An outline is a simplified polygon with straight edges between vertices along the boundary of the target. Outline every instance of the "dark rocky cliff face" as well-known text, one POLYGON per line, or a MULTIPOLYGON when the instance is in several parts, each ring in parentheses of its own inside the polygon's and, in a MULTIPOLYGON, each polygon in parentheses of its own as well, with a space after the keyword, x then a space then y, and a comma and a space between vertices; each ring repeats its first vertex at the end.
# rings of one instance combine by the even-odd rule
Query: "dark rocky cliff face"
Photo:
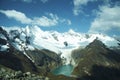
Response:
POLYGON ((0 65, 2 65, 6 67, 10 68, 17 71, 20 70, 24 72, 28 72, 26 71, 33 72, 37 72, 37 67, 33 64, 35 63, 33 63, 21 52, 13 48, 10 48, 11 51, 6 52, 2 53, 4 52, 0 52, 0 65))
MULTIPOLYGON (((52 64, 57 63, 60 64, 61 63, 61 59, 60 56, 59 56, 55 53, 51 51, 45 49, 39 50, 35 49, 37 50, 29 51, 31 50, 26 51, 27 55, 30 57, 32 58, 30 59, 33 59, 36 65, 40 66, 47 65, 47 64, 52 66, 52 64), (53 62, 55 63, 52 63, 53 62)), ((56 65, 57 65, 58 64, 56 64, 56 65)))
POLYGON ((117 53, 109 49, 100 41, 96 39, 94 41, 87 46, 86 47, 85 49, 79 50, 80 49, 73 51, 72 55, 74 59, 78 64, 75 69, 74 68, 73 74, 78 76, 80 80, 119 80, 120 78, 120 54, 117 53))
POLYGON ((39 50, 35 49, 37 50, 29 51, 31 50, 26 51, 27 55, 33 60, 35 65, 39 67, 43 72, 43 73, 47 72, 45 73, 49 72, 59 66, 63 64, 62 63, 60 56, 53 52, 45 49, 39 50))

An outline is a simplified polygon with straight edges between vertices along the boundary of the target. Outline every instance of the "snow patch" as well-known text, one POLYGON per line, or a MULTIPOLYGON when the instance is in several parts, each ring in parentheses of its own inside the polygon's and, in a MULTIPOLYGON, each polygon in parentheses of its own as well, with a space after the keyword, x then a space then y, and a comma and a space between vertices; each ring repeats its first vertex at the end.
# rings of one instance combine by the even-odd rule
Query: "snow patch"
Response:
POLYGON ((6 51, 9 47, 7 44, 5 45, 0 45, 0 51, 6 51))

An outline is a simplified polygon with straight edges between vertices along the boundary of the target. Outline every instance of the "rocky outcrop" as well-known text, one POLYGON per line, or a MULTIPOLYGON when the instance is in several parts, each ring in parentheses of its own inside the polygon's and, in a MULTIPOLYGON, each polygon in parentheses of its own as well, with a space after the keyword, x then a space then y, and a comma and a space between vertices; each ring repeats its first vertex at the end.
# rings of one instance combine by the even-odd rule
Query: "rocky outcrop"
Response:
POLYGON ((20 71, 17 71, 9 70, 5 68, 0 68, 0 80, 49 80, 49 78, 47 77, 37 75, 30 72, 26 72, 24 73, 20 71))

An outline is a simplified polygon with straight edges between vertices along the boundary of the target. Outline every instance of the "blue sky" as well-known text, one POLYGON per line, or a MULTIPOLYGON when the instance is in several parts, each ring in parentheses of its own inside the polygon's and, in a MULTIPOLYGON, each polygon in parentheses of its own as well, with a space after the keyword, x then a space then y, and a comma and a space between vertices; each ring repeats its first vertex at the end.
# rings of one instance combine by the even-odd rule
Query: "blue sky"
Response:
POLYGON ((120 29, 120 12, 119 14, 120 8, 120 0, 1 0, 0 3, 0 26, 9 26, 7 27, 15 26, 19 26, 24 27, 28 25, 31 26, 37 25, 38 26, 42 29, 45 30, 55 30, 61 32, 65 32, 69 30, 70 29, 72 29, 78 32, 85 33, 103 33, 113 35, 119 35, 120 29))

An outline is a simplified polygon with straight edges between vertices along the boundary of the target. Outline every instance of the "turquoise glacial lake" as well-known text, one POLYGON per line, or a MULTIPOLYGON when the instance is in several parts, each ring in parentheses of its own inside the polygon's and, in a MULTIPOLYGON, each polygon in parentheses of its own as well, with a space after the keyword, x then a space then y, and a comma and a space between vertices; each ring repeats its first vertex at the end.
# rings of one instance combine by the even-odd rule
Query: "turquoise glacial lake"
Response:
POLYGON ((52 73, 56 75, 61 75, 70 76, 73 70, 73 66, 69 64, 67 65, 63 65, 53 70, 52 73))

